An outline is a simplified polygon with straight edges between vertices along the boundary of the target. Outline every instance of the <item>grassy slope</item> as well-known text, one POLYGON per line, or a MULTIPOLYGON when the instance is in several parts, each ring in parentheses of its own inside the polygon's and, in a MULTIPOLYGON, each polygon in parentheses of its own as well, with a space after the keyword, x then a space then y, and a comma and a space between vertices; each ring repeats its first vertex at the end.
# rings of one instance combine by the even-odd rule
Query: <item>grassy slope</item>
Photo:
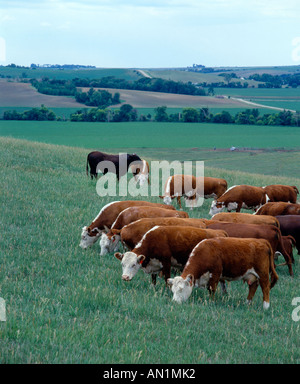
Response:
MULTIPOLYGON (((78 246, 81 227, 91 221, 102 206, 112 199, 106 198, 100 199, 95 192, 95 184, 86 179, 84 170, 86 155, 86 150, 30 142, 6 138, 0 138, 0 180, 2 213, 1 218, 1 240, 0 294, 7 302, 7 323, 0 323, 1 363, 236 363, 281 363, 300 362, 299 337, 299 324, 292 321, 292 298, 299 296, 299 257, 296 255, 295 278, 290 278, 285 268, 277 269, 281 279, 271 292, 271 309, 267 312, 262 311, 262 295, 258 288, 252 307, 245 306, 247 287, 239 282, 229 284, 229 295, 224 298, 218 290, 215 301, 210 300, 206 291, 195 290, 188 302, 181 306, 172 303, 170 291, 166 289, 161 279, 155 289, 150 284, 150 278, 141 272, 130 284, 121 281, 121 269, 118 261, 111 255, 100 259, 98 245, 84 252, 78 246)), ((281 178, 214 169, 207 169, 205 174, 225 177, 230 184, 245 183, 256 185, 277 182, 284 182, 299 185, 300 179, 281 178)), ((192 213, 193 217, 208 217, 209 201, 205 205, 192 213)))

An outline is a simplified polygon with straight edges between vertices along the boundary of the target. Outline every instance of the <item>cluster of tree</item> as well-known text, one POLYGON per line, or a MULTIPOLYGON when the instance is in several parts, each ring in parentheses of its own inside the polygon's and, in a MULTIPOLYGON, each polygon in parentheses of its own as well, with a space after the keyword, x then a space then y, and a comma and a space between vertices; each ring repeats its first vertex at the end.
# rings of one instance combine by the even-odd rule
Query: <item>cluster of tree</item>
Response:
POLYGON ((110 92, 103 90, 96 90, 95 92, 94 87, 90 88, 88 92, 83 92, 80 90, 75 92, 75 98, 77 102, 82 103, 89 106, 94 106, 102 108, 106 108, 111 105, 119 104, 120 102, 120 95, 117 91, 113 96, 110 92))
POLYGON ((39 108, 33 108, 27 111, 21 112, 17 112, 16 110, 10 111, 5 111, 3 115, 3 119, 6 120, 26 120, 47 121, 52 121, 57 120, 55 113, 43 105, 39 108))
POLYGON ((295 126, 300 126, 300 118, 299 114, 294 114, 290 111, 284 111, 274 114, 268 114, 260 115, 259 109, 246 109, 245 111, 239 112, 232 116, 228 111, 224 111, 214 114, 210 113, 208 108, 203 108, 199 109, 193 108, 184 108, 181 113, 168 115, 166 106, 155 108, 155 113, 154 120, 159 121, 170 122, 177 121, 197 123, 202 122, 212 123, 229 124, 256 125, 272 125, 295 126))
POLYGON ((96 68, 95 66, 89 65, 82 65, 66 64, 62 65, 56 64, 53 65, 49 64, 45 64, 39 65, 41 64, 36 64, 32 63, 30 66, 31 69, 43 68, 58 69, 85 69, 96 68))
POLYGON ((262 82, 264 83, 257 86, 260 88, 280 88, 283 86, 289 86, 295 88, 297 88, 300 84, 300 74, 284 74, 280 75, 262 74, 254 74, 248 77, 251 79, 262 82))
POLYGON ((70 80, 64 80, 50 79, 47 77, 45 77, 41 79, 43 80, 31 79, 30 81, 32 85, 36 88, 38 92, 49 95, 66 96, 74 96, 76 92, 76 88, 72 81, 70 80))
POLYGON ((77 122, 122 122, 135 121, 138 119, 138 115, 137 110, 132 107, 132 106, 128 104, 124 104, 119 109, 113 110, 103 109, 97 108, 80 110, 70 115, 70 121, 77 122))
POLYGON ((72 80, 77 87, 90 87, 105 88, 122 89, 139 90, 157 92, 170 93, 192 95, 199 95, 203 96, 207 93, 203 89, 190 83, 176 82, 177 81, 166 80, 159 78, 148 78, 144 77, 138 80, 134 81, 128 81, 124 79, 119 79, 112 76, 108 76, 97 80, 81 79, 77 78, 72 80))

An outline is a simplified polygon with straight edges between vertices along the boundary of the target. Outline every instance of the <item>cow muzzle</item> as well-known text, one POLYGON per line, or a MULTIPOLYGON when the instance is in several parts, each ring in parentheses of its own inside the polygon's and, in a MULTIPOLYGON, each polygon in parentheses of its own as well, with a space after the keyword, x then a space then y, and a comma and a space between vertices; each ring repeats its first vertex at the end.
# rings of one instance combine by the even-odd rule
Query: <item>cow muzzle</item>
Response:
POLYGON ((122 275, 122 280, 126 281, 130 281, 132 279, 127 275, 122 275))

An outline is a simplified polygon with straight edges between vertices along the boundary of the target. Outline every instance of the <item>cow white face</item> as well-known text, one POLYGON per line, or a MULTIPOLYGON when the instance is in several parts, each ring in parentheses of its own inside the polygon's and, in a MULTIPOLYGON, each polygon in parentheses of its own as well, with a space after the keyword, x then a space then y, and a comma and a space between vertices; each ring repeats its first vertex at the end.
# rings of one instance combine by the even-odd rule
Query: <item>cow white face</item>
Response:
POLYGON ((194 280, 193 276, 189 274, 186 278, 187 279, 183 279, 181 276, 177 276, 174 278, 170 278, 166 281, 171 287, 171 289, 173 293, 173 300, 180 304, 183 302, 187 301, 190 296, 192 292, 193 286, 193 280, 194 280))
POLYGON ((171 205, 172 200, 170 196, 166 196, 163 198, 164 204, 168 205, 171 205))
POLYGON ((209 215, 213 216, 214 215, 224 210, 225 207, 224 207, 223 203, 218 203, 217 201, 213 201, 211 205, 210 212, 209 210, 209 215))
POLYGON ((79 246, 84 249, 86 249, 91 246, 97 241, 100 236, 102 232, 96 228, 91 231, 90 232, 86 226, 82 228, 81 239, 79 246))
POLYGON ((148 180, 148 175, 142 174, 140 176, 139 174, 137 181, 140 185, 141 186, 145 184, 148 180))
POLYGON ((109 237, 104 233, 103 233, 100 240, 100 256, 104 256, 109 253, 111 253, 117 251, 119 247, 120 235, 114 235, 110 237, 109 237))
POLYGON ((126 281, 130 281, 137 273, 141 268, 145 257, 144 255, 137 256, 134 252, 127 252, 122 255, 121 253, 115 253, 115 257, 121 261, 122 269, 122 279, 126 281))

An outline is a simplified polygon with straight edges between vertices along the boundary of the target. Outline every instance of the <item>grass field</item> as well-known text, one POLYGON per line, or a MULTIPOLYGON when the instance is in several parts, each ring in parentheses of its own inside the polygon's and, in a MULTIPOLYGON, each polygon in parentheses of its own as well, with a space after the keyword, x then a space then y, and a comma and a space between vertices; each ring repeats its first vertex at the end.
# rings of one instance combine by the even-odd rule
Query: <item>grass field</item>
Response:
MULTIPOLYGON (((78 247, 82 226, 90 223, 102 206, 114 199, 110 198, 99 198, 95 190, 95 183, 87 179, 84 170, 87 149, 73 148, 2 137, 0 141, 1 234, 0 296, 6 300, 8 321, 0 323, 1 363, 195 363, 300 363, 299 334, 299 323, 292 320, 292 299, 299 296, 299 256, 295 255, 294 278, 289 277, 286 267, 278 267, 279 281, 271 292, 271 306, 268 312, 262 310, 262 295, 259 288, 250 307, 246 306, 247 287, 240 282, 229 283, 229 293, 225 298, 218 289, 215 300, 210 300, 206 290, 195 290, 188 302, 180 306, 173 302, 171 293, 160 278, 156 287, 151 286, 149 276, 140 272, 131 283, 122 282, 120 263, 111 255, 100 258, 98 244, 85 251, 78 247)), ((300 178, 266 176, 206 167, 206 175, 225 177, 230 185, 246 183, 256 185, 262 185, 280 182, 300 186, 300 178)), ((208 217, 210 201, 206 201, 204 206, 191 212, 191 217, 208 217)), ((150 201, 160 201, 153 196, 150 201)))
POLYGON ((196 123, 157 123, 153 122, 145 123, 140 122, 128 123, 79 123, 73 122, 0 121, 0 136, 8 136, 35 141, 39 141, 47 143, 97 149, 106 148, 163 148, 215 148, 245 147, 252 148, 282 148, 289 149, 300 147, 300 131, 298 127, 232 125, 196 123))

